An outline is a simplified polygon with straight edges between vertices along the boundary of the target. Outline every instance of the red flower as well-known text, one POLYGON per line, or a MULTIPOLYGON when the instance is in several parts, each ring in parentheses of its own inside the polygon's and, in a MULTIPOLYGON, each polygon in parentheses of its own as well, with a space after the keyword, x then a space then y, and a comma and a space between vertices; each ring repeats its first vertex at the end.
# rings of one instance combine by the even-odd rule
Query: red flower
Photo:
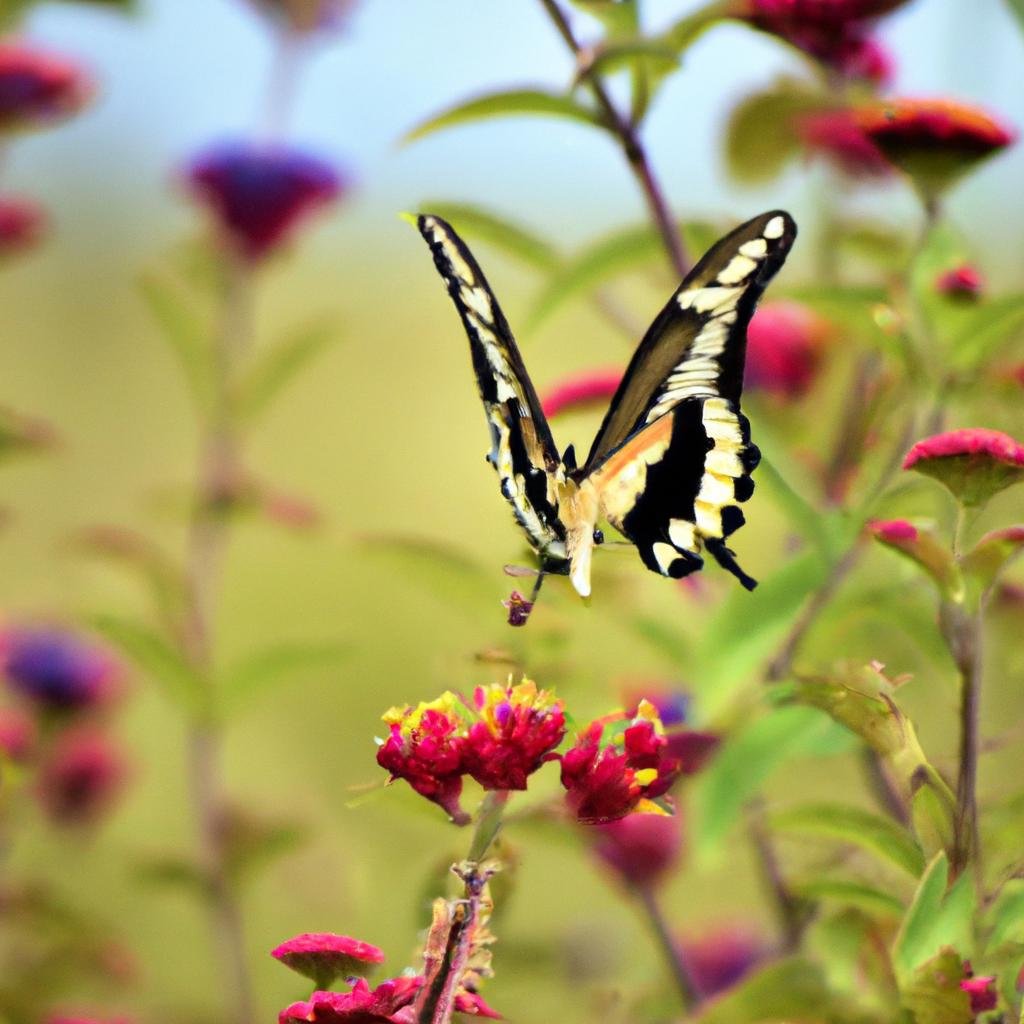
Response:
POLYGON ((0 45, 0 130, 35 127, 72 115, 84 107, 93 94, 93 84, 79 65, 69 60, 17 43, 9 42, 0 45))
POLYGON ((503 606, 508 610, 508 625, 515 627, 525 626, 535 604, 528 600, 517 590, 513 590, 508 600, 502 601, 503 606))
POLYGON ((984 288, 984 283, 981 275, 977 268, 971 265, 966 264, 951 269, 943 273, 937 278, 935 286, 939 293, 954 299, 975 300, 980 297, 984 288))
POLYGON ((24 762, 30 755, 35 745, 37 729, 34 720, 17 708, 1 708, 0 713, 0 756, 15 762, 24 762))
POLYGON ((209 210, 229 247, 247 260, 258 261, 280 247, 309 215, 338 197, 344 185, 332 166, 303 152, 278 146, 229 144, 215 147, 199 156, 187 171, 187 182, 197 200, 209 210))
POLYGON ((732 926, 719 926, 694 938, 681 940, 680 950, 691 978, 700 996, 706 999, 719 994, 735 985, 752 970, 768 958, 770 951, 758 935, 747 928, 732 926))
POLYGON ((566 410, 572 410, 597 404, 606 404, 615 393, 624 373, 621 368, 608 368, 574 374, 557 382, 546 391, 541 400, 543 412, 547 418, 552 418, 566 410))
POLYGON ((371 990, 364 979, 358 979, 349 992, 315 991, 308 1000, 295 1003, 280 1012, 279 1024, 390 1024, 414 1024, 411 1006, 423 982, 422 976, 392 978, 371 990))
POLYGON ((43 208, 31 200, 21 198, 8 197, 0 199, 0 257, 18 253, 37 244, 42 236, 46 218, 43 208))
POLYGON ((338 977, 363 976, 371 972, 374 966, 384 962, 384 954, 379 948, 361 941, 331 933, 306 933, 291 939, 272 950, 271 955, 296 972, 311 979, 319 990, 329 988, 338 977))
POLYGON ((869 140, 875 144, 888 160, 908 174, 926 195, 934 195, 948 187, 958 178, 986 158, 1002 150, 1014 140, 1013 132, 980 109, 946 99, 895 99, 857 107, 854 112, 857 125, 869 140))
POLYGON ((122 755, 105 734, 92 727, 80 727, 61 734, 55 742, 42 766, 38 784, 39 801, 52 819, 61 825, 92 824, 106 813, 123 788, 128 770, 122 755))
POLYGON ((488 1005, 478 993, 462 990, 456 993, 454 1004, 456 1012, 476 1016, 492 1019, 503 1019, 502 1015, 488 1005))
POLYGON ((798 398, 808 390, 814 381, 820 364, 822 348, 830 333, 830 325, 806 306, 790 301, 770 302, 757 310, 748 328, 745 383, 748 388, 766 391, 787 400, 798 398))
POLYGON ((854 111, 840 108, 821 113, 803 115, 796 121, 796 131, 809 152, 826 157, 852 179, 879 178, 889 175, 894 170, 881 151, 859 126, 854 111))
POLYGON ((619 819, 636 810, 661 813, 651 801, 665 794, 680 773, 681 763, 669 755, 663 729, 653 706, 642 700, 636 717, 603 748, 601 742, 607 721, 595 721, 581 735, 578 743, 562 756, 561 782, 566 789, 568 805, 581 822, 595 824, 619 819))
POLYGON ((971 1012, 977 1014, 996 1009, 998 1004, 998 993, 995 986, 996 976, 973 976, 968 962, 964 964, 968 977, 959 982, 960 989, 969 995, 971 1012))
POLYGON ((633 814, 621 819, 594 826, 593 852, 627 884, 639 888, 650 888, 662 880, 677 863, 682 849, 681 819, 678 813, 673 816, 649 814, 633 814))
POLYGON ((449 691, 432 703, 421 703, 415 710, 405 706, 388 710, 383 719, 390 727, 390 736, 377 752, 377 763, 391 773, 391 781, 400 778, 408 782, 416 792, 442 807, 456 823, 465 824, 470 819, 459 807, 464 767, 465 732, 457 697, 449 691))
POLYGON ((939 480, 966 506, 980 506, 996 493, 1024 479, 1024 448, 1010 436, 994 430, 979 428, 967 428, 948 432, 919 441, 910 450, 903 463, 903 469, 913 469, 939 480))
POLYGON ((470 727, 464 747, 464 770, 487 790, 526 790, 528 777, 545 763, 558 757, 553 752, 566 734, 564 704, 547 691, 538 690, 534 682, 525 678, 515 686, 492 685, 475 689, 474 700, 481 719, 470 727))

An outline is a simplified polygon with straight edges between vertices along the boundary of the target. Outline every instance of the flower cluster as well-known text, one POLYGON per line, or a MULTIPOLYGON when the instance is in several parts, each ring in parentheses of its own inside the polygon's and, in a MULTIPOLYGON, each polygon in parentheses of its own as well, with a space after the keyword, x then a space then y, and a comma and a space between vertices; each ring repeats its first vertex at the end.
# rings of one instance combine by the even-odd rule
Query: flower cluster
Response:
POLYGON ((0 629, 0 672, 15 703, 0 708, 0 757, 29 768, 34 775, 36 797, 51 819, 60 824, 82 824, 97 821, 108 810, 124 785, 126 773, 125 759, 103 719, 123 689, 123 668, 106 649, 61 628, 13 625, 0 629))

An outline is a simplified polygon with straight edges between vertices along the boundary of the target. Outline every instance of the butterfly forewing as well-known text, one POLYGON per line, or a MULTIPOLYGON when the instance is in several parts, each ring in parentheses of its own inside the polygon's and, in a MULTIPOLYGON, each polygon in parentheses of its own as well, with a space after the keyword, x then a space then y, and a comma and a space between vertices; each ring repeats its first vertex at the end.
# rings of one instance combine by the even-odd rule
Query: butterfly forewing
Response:
POLYGON ((419 216, 417 223, 459 313, 469 339, 474 370, 491 433, 492 445, 488 458, 500 476, 502 493, 512 506, 517 520, 548 567, 562 571, 565 531, 559 517, 554 477, 561 463, 549 427, 505 317, 477 262, 452 228, 441 217, 419 216))

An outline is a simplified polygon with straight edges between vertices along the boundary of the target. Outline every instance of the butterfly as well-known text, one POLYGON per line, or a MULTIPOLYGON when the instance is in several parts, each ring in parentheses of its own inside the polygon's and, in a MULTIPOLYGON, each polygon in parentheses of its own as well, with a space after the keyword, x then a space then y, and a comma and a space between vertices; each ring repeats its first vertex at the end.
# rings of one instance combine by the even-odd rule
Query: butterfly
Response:
POLYGON ((750 439, 749 422, 740 410, 747 328, 764 287, 784 262, 796 236, 795 221, 784 211, 771 211, 747 221, 718 241, 693 268, 651 325, 634 354, 581 467, 571 445, 560 455, 507 321, 475 258, 449 224, 427 213, 416 220, 468 334, 474 371, 492 438, 487 459, 498 473, 502 492, 540 561, 534 599, 545 574, 566 574, 581 597, 589 597, 593 548, 604 540, 599 524, 606 520, 635 546, 648 570, 679 579, 703 568, 704 550, 751 591, 757 583, 740 568, 725 540, 745 523, 739 504, 750 498, 760 453, 750 439))

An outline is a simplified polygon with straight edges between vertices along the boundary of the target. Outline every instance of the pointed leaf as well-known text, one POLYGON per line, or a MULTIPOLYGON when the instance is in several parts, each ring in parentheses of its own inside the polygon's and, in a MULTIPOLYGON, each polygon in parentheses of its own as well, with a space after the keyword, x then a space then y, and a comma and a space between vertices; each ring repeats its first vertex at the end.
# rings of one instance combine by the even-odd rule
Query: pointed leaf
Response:
POLYGON ((407 133, 402 140, 405 144, 421 139, 442 129, 497 117, 524 115, 537 115, 566 119, 589 126, 603 128, 604 124, 598 113, 570 96, 538 89, 522 89, 495 92, 469 99, 425 120, 407 133))
POLYGON ((922 849, 928 858, 944 851, 951 856, 955 846, 955 801, 947 785, 930 765, 921 765, 911 778, 911 818, 915 834, 922 849))
POLYGON ((1010 943, 1017 945, 1024 945, 1024 879, 1010 879, 1003 887, 989 914, 990 931, 988 937, 988 945, 990 949, 997 949, 1001 946, 1010 943))
POLYGON ((1024 0, 1005 0, 1006 6, 1017 22, 1021 30, 1024 31, 1024 0))
POLYGON ((827 836, 858 846, 889 861, 915 877, 919 877, 925 866, 921 850, 906 830, 894 821, 858 807, 839 804, 814 804, 800 806, 773 814, 771 821, 774 828, 809 835, 827 836))
POLYGON ((829 901, 857 909, 873 917, 900 918, 903 914, 905 909, 901 900, 894 895, 862 882, 844 879, 814 879, 801 882, 794 887, 797 895, 814 903, 829 901))
POLYGON ((577 82, 582 82, 594 75, 602 76, 626 69, 640 67, 647 75, 647 88, 656 85, 656 80, 675 70, 679 65, 679 57, 672 49, 655 39, 636 38, 607 44, 597 49, 589 61, 578 73, 577 82))
POLYGON ((708 4, 682 17, 660 33, 658 38, 680 56, 708 30, 720 21, 733 15, 739 5, 733 0, 712 0, 708 4))
POLYGON ((1024 525, 1018 525, 992 531, 982 537, 972 549, 962 559, 961 568, 971 582, 973 589, 980 595, 988 592, 997 581, 1004 570, 1024 552, 1024 525))
POLYGON ((638 0, 572 0, 574 6, 600 21, 605 28, 609 38, 615 38, 623 36, 630 36, 636 33, 639 27, 639 13, 638 0))
POLYGON ((986 302, 971 312, 952 341, 952 361, 955 368, 968 369, 984 366, 1002 346, 1024 330, 1024 293, 1016 293, 986 302))

